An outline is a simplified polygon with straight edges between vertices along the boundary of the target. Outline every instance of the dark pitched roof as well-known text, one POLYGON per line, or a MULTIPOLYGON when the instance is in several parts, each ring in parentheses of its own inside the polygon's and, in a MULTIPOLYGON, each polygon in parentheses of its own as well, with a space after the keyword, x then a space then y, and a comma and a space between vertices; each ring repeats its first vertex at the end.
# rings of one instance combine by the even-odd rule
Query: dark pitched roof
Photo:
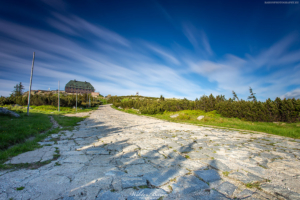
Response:
POLYGON ((85 82, 74 80, 70 80, 66 85, 65 87, 79 88, 84 89, 88 89, 95 90, 93 86, 88 82, 85 81, 85 82))

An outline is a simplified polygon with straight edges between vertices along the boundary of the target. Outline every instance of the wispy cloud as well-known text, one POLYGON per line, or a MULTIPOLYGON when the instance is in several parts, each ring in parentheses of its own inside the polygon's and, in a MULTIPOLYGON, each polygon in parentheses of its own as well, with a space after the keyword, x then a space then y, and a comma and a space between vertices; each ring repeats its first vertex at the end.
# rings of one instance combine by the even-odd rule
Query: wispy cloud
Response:
POLYGON ((289 99, 293 98, 298 99, 300 99, 300 89, 296 89, 290 92, 288 92, 280 97, 283 99, 284 98, 289 99))
POLYGON ((88 22, 85 20, 76 16, 71 16, 67 17, 57 13, 53 13, 53 16, 58 20, 64 23, 64 24, 50 21, 53 26, 59 30, 68 34, 73 31, 76 31, 80 33, 87 33, 87 32, 91 33, 97 37, 108 42, 111 42, 120 44, 125 46, 129 46, 129 41, 124 38, 118 34, 98 25, 97 26, 88 22))
POLYGON ((163 49, 153 45, 147 44, 146 45, 147 47, 153 51, 157 53, 158 53, 158 55, 162 57, 168 61, 169 61, 177 65, 178 65, 181 63, 177 60, 179 59, 177 59, 169 53, 168 53, 164 50, 163 49))
POLYGON ((194 48, 195 50, 199 51, 199 50, 204 52, 206 55, 211 56, 214 54, 211 47, 207 36, 204 31, 199 30, 192 25, 188 23, 184 23, 183 26, 183 32, 187 38, 194 48))

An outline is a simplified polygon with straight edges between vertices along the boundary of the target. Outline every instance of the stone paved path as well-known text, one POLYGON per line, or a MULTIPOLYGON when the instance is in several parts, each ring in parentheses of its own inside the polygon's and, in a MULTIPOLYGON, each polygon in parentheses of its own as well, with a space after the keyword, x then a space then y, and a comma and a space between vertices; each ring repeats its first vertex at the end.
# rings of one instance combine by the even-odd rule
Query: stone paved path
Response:
MULTIPOLYGON (((168 122, 146 117, 128 114, 112 109, 108 104, 93 112, 89 118, 82 122, 75 131, 67 132, 60 136, 60 141, 56 144, 49 142, 50 137, 43 144, 53 144, 31 153, 33 155, 46 149, 53 151, 59 147, 61 158, 35 170, 0 171, 0 199, 78 199, 125 199, 129 200, 140 199, 169 199, 300 199, 300 141, 266 134, 244 134, 237 132, 168 122), (23 190, 16 189, 24 186, 23 190)), ((51 136, 58 139, 59 133, 51 136)), ((29 153, 25 153, 26 157, 30 157, 29 153)))

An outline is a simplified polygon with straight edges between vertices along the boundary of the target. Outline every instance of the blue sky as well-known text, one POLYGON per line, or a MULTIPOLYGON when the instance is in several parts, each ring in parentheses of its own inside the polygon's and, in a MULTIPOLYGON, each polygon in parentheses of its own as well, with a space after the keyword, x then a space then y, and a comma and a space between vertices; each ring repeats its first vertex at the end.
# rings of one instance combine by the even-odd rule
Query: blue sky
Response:
POLYGON ((249 87, 252 87, 258 99, 262 101, 267 99, 300 97, 300 4, 265 4, 265 1, 179 1, 171 0, 157 1, 153 0, 125 1, 75 1, 44 0, 40 1, 18 1, 9 0, 0 2, 0 95, 8 97, 18 81, 23 83, 28 91, 33 50, 36 55, 32 89, 56 90, 58 81, 60 81, 62 91, 69 80, 89 81, 102 95, 130 95, 138 92, 145 96, 159 96, 194 99, 204 95, 216 95, 221 94, 228 98, 232 97, 232 89, 239 97, 246 100, 249 95, 249 87))

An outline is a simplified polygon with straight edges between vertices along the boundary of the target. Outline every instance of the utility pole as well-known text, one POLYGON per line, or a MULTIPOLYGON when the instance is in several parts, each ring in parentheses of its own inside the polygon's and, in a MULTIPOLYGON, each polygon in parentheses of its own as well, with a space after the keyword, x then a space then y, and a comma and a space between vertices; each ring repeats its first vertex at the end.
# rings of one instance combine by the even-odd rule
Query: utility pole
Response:
POLYGON ((76 113, 77 111, 77 91, 76 93, 76 113))
POLYGON ((31 90, 32 82, 33 70, 34 66, 35 52, 33 52, 33 56, 32 65, 31 71, 30 84, 28 96, 28 101, 27 112, 28 117, 29 115, 29 110, 30 102, 31 90))
POLYGON ((60 104, 59 91, 59 80, 58 82, 58 111, 60 111, 60 104))

